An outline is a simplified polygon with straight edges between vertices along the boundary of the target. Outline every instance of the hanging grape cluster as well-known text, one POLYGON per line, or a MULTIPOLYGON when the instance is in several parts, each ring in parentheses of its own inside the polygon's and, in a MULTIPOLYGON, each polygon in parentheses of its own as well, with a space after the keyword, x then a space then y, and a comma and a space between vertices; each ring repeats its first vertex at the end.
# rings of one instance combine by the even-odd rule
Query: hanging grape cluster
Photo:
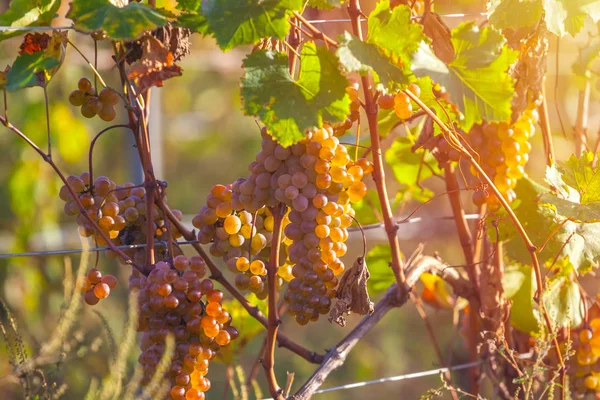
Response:
MULTIPOLYGON (((400 119, 404 120, 409 118, 413 115, 413 110, 410 97, 403 92, 398 92, 400 93, 385 95, 381 95, 378 99, 379 108, 393 110, 400 119)), ((408 90, 416 96, 419 97, 421 92, 420 87, 413 83, 408 86, 408 90)))
POLYGON ((74 106, 81 107, 81 114, 87 118, 92 118, 97 115, 103 120, 108 122, 114 120, 116 113, 115 107, 119 101, 119 95, 113 90, 109 88, 104 88, 97 94, 90 80, 86 78, 81 78, 78 83, 78 89, 74 90, 69 96, 69 102, 74 106))
MULTIPOLYGON (((146 243, 146 223, 147 219, 146 190, 142 187, 127 183, 122 186, 118 186, 107 177, 101 176, 94 179, 94 184, 90 186, 90 175, 87 171, 78 176, 69 176, 66 181, 78 195, 79 200, 90 216, 115 245, 130 245, 146 243)), ((104 239, 95 231, 93 227, 81 212, 77 203, 65 184, 60 190, 59 195, 65 203, 64 210, 67 215, 76 216, 80 234, 85 237, 92 237, 97 245, 106 245, 104 239)), ((163 213, 155 204, 152 211, 152 216, 154 220, 154 232, 156 241, 166 241, 168 232, 163 213)), ((137 262, 145 263, 146 251, 142 248, 137 249, 127 249, 123 251, 137 262)), ((156 257, 160 260, 166 256, 166 246, 157 247, 156 257)), ((170 227, 171 235, 173 239, 181 238, 181 233, 174 227, 170 227)), ((181 212, 173 209, 173 213, 180 221, 182 217, 181 212)), ((110 250, 107 254, 113 258, 117 256, 110 250)))
POLYGON ((584 397, 586 393, 600 394, 600 318, 594 318, 589 321, 589 326, 584 328, 572 331, 574 356, 569 359, 569 366, 568 373, 572 380, 571 381, 572 392, 580 398, 584 397))
MULTIPOLYGON (((485 173, 490 177, 505 199, 510 203, 516 199, 515 189, 518 180, 525 175, 524 166, 527 164, 532 147, 529 140, 535 134, 535 125, 539 119, 535 103, 531 103, 517 121, 513 124, 503 123, 484 123, 473 128, 469 134, 467 140, 469 144, 478 154, 478 159, 485 173)), ((493 212, 499 210, 501 205, 499 199, 488 189, 486 190, 476 190, 473 194, 473 203, 478 206, 487 204, 488 210, 493 212)), ((448 147, 448 153, 451 161, 457 161, 460 156, 457 150, 448 147)), ((472 174, 477 178, 477 172, 471 168, 472 174)))
POLYGON ((362 178, 373 171, 372 163, 365 159, 352 161, 345 146, 340 144, 333 127, 327 126, 309 133, 305 140, 288 148, 279 145, 263 130, 262 148, 249 168, 251 174, 229 186, 216 185, 207 197, 207 201, 193 221, 194 226, 199 229, 198 238, 201 243, 212 243, 210 250, 213 255, 222 256, 232 270, 237 272, 235 283, 240 290, 249 289, 261 298, 266 298, 266 268, 273 235, 274 221, 271 208, 283 203, 287 210, 282 222, 284 235, 278 265, 278 286, 282 286, 284 280, 291 282, 284 298, 290 304, 289 311, 302 325, 329 311, 338 281, 336 277, 344 272, 344 264, 340 259, 346 252, 347 229, 352 223, 353 210, 350 204, 363 198, 367 190, 362 178))
POLYGON ((227 345, 239 336, 238 332, 231 324, 231 316, 222 306, 223 293, 215 288, 212 281, 206 278, 206 262, 199 256, 188 258, 180 254, 170 262, 160 261, 154 266, 147 277, 133 269, 129 284, 130 289, 139 291, 140 320, 138 330, 143 333, 140 346, 142 351, 138 360, 143 369, 142 385, 147 385, 151 380, 156 370, 157 365, 166 351, 165 338, 171 333, 175 339, 175 350, 168 375, 171 381, 170 396, 172 400, 203 400, 212 383, 206 377, 209 367, 209 362, 214 359, 220 348, 227 345))

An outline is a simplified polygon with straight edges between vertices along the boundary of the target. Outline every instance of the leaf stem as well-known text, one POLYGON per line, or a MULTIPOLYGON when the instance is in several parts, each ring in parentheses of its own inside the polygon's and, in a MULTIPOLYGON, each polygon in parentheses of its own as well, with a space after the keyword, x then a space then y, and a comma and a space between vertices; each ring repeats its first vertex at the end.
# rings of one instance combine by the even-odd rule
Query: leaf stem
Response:
POLYGON ((107 87, 107 85, 97 70, 87 57, 81 51, 72 41, 67 38, 67 43, 71 45, 81 56, 92 70, 94 72, 95 76, 103 87, 107 87))
POLYGON ((47 153, 49 158, 52 158, 52 154, 51 131, 50 121, 49 108, 49 101, 47 89, 47 80, 44 76, 44 86, 43 86, 45 105, 45 113, 47 129, 47 137, 48 153, 47 153))
POLYGON ((546 155, 546 162, 548 166, 552 166, 556 159, 553 144, 552 138, 552 134, 548 112, 546 90, 544 84, 542 87, 542 103, 538 109, 540 118, 540 124, 542 132, 543 138, 543 142, 546 155))
POLYGON ((90 144, 89 152, 88 157, 88 169, 90 176, 90 182, 91 192, 93 196, 93 189, 94 189, 93 185, 94 181, 93 168, 93 151, 96 143, 99 138, 105 133, 110 130, 117 128, 126 128, 131 129, 132 127, 128 124, 120 124, 116 125, 112 125, 100 131, 92 140, 90 144))

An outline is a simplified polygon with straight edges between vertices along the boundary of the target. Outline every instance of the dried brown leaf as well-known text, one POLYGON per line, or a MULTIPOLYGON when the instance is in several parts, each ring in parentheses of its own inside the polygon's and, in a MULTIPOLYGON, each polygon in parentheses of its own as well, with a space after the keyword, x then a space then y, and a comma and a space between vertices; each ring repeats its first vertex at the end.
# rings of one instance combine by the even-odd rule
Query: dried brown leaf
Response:
POLYGON ((330 313, 329 322, 334 321, 341 326, 345 326, 346 323, 345 314, 355 313, 360 315, 364 315, 373 313, 373 304, 370 300, 367 288, 367 284, 370 274, 364 258, 359 256, 350 269, 345 272, 339 284, 337 291, 337 301, 330 313))
POLYGON ((451 31, 444 23, 441 18, 437 13, 426 11, 423 16, 422 21, 424 33, 432 40, 432 48, 435 55, 441 60, 447 64, 454 60, 455 56, 455 51, 451 39, 451 31))
POLYGON ((153 86, 161 87, 164 80, 181 75, 182 71, 180 67, 174 64, 174 57, 172 52, 164 46, 162 42, 152 36, 147 36, 144 40, 142 51, 142 56, 139 61, 132 64, 128 77, 136 82, 139 92, 142 93, 153 86))

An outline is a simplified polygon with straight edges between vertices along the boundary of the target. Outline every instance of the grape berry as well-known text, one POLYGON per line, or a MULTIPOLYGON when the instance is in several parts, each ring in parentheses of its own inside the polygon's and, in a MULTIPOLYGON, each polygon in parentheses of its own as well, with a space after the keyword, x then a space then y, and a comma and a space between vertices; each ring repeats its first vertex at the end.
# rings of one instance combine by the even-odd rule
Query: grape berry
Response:
POLYGON ((78 83, 78 89, 74 90, 69 96, 69 102, 74 106, 81 107, 81 114, 87 118, 92 118, 97 115, 103 120, 108 122, 114 120, 116 113, 114 106, 118 105, 119 99, 118 94, 113 90, 109 88, 104 88, 97 95, 90 80, 86 78, 81 78, 78 83))

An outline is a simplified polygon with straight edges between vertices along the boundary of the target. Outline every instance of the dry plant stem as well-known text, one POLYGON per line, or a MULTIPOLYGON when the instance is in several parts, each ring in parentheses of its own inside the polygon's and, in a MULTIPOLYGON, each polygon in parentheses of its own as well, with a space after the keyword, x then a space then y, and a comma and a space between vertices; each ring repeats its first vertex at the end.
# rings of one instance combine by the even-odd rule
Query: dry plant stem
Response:
MULTIPOLYGON (((116 125, 112 125, 100 131, 93 139, 90 144, 88 159, 88 169, 90 176, 90 183, 92 186, 94 181, 93 168, 93 151, 96 143, 99 138, 106 132, 115 128, 127 128, 131 129, 132 127, 127 124, 120 124, 116 125)), ((93 185, 90 192, 93 194, 93 185)))
POLYGON ((107 87, 106 83, 105 82, 95 67, 85 55, 79 50, 77 46, 76 46, 68 39, 67 38, 67 43, 73 47, 81 56, 92 70, 95 75, 103 87, 107 87))
POLYGON ((566 371, 563 357, 560 351, 560 346, 554 332, 553 326, 548 313, 541 299, 541 294, 545 288, 542 280, 540 266, 536 251, 536 247, 531 241, 527 233, 507 202, 492 181, 487 175, 472 155, 460 142, 452 130, 449 129, 437 116, 434 112, 430 109, 417 97, 411 92, 405 89, 404 93, 429 115, 432 119, 444 132, 448 137, 452 138, 457 148, 462 154, 471 164, 496 195, 503 207, 507 212, 512 222, 525 244, 532 260, 532 265, 535 272, 537 287, 535 297, 539 304, 547 328, 549 333, 554 336, 553 341, 555 347, 563 378, 566 371))
POLYGON ((274 399, 283 400, 282 391, 277 382, 274 370, 274 364, 276 337, 279 326, 281 322, 278 315, 277 296, 277 272, 278 268, 282 233, 283 228, 282 223, 285 206, 280 204, 271 209, 274 221, 272 245, 267 270, 268 300, 268 310, 267 339, 264 357, 263 356, 262 363, 269 387, 269 392, 274 399))
POLYGON ((553 146, 552 135, 549 117, 548 112, 546 91, 545 90, 545 84, 542 87, 542 103, 539 108, 540 124, 542 130, 544 147, 546 155, 546 162, 548 166, 552 166, 556 159, 553 146))
MULTIPOLYGON (((257 307, 249 303, 245 296, 234 287, 225 277, 210 257, 198 243, 191 244, 197 252, 205 261, 211 273, 211 278, 217 281, 229 292, 235 297, 251 316, 257 320, 266 328, 268 324, 267 319, 257 307)), ((324 356, 308 350, 290 339, 284 333, 277 332, 277 341, 280 347, 284 347, 300 356, 311 363, 319 364, 323 361, 324 356)), ((188 241, 196 240, 194 233, 190 232, 174 215, 163 199, 159 196, 157 199, 159 206, 166 216, 182 235, 188 241)))
POLYGON ((309 22, 299 13, 295 11, 293 14, 296 19, 306 26, 306 27, 314 36, 316 38, 323 40, 327 44, 331 46, 338 47, 338 42, 330 38, 309 22))
MULTIPOLYGON (((391 309, 403 306, 408 301, 408 296, 400 297, 397 284, 393 284, 382 299, 376 306, 372 314, 363 318, 351 332, 334 347, 329 350, 323 362, 292 398, 298 400, 309 399, 312 395, 323 383, 331 372, 343 365, 348 355, 354 347, 391 309)), ((406 280, 407 284, 413 286, 423 272, 435 272, 445 279, 455 290, 459 295, 464 296, 469 290, 469 282, 465 281, 456 270, 448 267, 436 258, 421 255, 418 249, 407 263, 406 280)))
MULTIPOLYGON (((288 39, 288 43, 290 47, 288 54, 289 66, 289 71, 292 76, 294 76, 294 72, 296 69, 296 64, 298 59, 297 52, 298 47, 300 43, 300 34, 298 29, 294 29, 292 28, 289 35, 288 39)), ((292 24, 295 25, 294 21, 292 21, 292 24)))
MULTIPOLYGON (((440 367, 444 367, 445 365, 444 358, 439 346, 434 330, 435 330, 430 321, 421 301, 421 299, 412 292, 409 294, 410 298, 418 312, 424 323, 427 331, 430 338, 431 343, 437 356, 440 367)), ((458 400, 458 396, 451 383, 452 380, 450 371, 444 372, 444 377, 449 384, 450 382, 450 389, 453 400, 458 400)))
POLYGON ((258 352, 256 360, 253 364, 249 374, 246 380, 245 385, 248 391, 250 391, 252 387, 252 383, 256 378, 258 374, 261 365, 261 361, 264 355, 265 350, 267 345, 267 338, 266 335, 258 352))
POLYGON ((0 116, 0 122, 20 137, 27 143, 41 156, 44 161, 50 165, 67 188, 77 204, 81 213, 94 229, 104 240, 107 244, 108 247, 122 258, 126 264, 132 265, 135 268, 141 273, 145 275, 144 268, 135 262, 120 249, 116 247, 106 233, 98 226, 96 222, 89 214, 82 204, 74 190, 58 167, 50 157, 46 154, 28 137, 3 117, 0 116))
MULTIPOLYGON (((391 266, 394 273, 399 290, 398 294, 402 297, 406 297, 411 287, 407 285, 402 266, 401 253, 397 234, 398 226, 394 222, 393 215, 388 196, 386 187, 384 167, 377 122, 378 106, 374 99, 370 76, 364 76, 361 77, 365 100, 365 109, 368 121, 374 164, 373 179, 375 183, 381 208, 386 232, 391 249, 392 261, 391 266)), ((362 15, 360 8, 359 0, 351 0, 348 9, 355 35, 362 41, 362 29, 360 23, 360 19, 362 15)))
POLYGON ((574 129, 575 149, 575 153, 578 158, 586 148, 586 138, 588 125, 589 105, 590 101, 591 81, 589 74, 587 70, 585 85, 584 89, 579 92, 577 113, 576 124, 574 129))

